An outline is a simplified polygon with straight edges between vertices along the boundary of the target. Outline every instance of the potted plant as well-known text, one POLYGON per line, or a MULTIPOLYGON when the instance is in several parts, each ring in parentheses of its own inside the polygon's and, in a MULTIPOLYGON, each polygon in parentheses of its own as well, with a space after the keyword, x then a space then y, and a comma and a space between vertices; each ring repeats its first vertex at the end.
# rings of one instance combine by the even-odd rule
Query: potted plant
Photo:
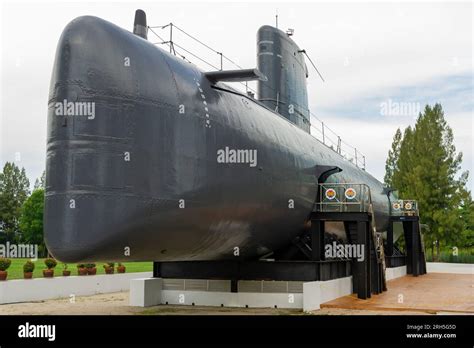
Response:
POLYGON ((35 269, 35 264, 31 261, 27 261, 23 266, 24 275, 24 279, 32 279, 33 275, 34 267, 35 269))
POLYGON ((10 267, 11 263, 11 260, 3 257, 0 257, 0 281, 2 281, 6 280, 8 273, 6 270, 10 267))
POLYGON ((47 268, 48 269, 43 270, 43 274, 45 278, 50 278, 54 277, 54 268, 56 267, 57 263, 57 262, 55 259, 51 258, 47 258, 44 262, 47 268))
POLYGON ((103 266, 105 270, 105 273, 108 274, 114 274, 114 263, 112 262, 110 262, 103 265, 103 266))
POLYGON ((125 273, 126 269, 126 268, 123 264, 119 263, 118 262, 117 269, 117 273, 125 273))
POLYGON ((96 268, 96 264, 92 263, 88 264, 85 264, 85 266, 87 270, 87 274, 90 275, 96 275, 97 270, 96 268))
POLYGON ((78 275, 80 276, 87 275, 87 270, 84 264, 78 264, 77 267, 78 271, 78 275))
POLYGON ((63 265, 63 270, 62 272, 63 276, 70 276, 71 272, 72 271, 68 270, 68 266, 65 262, 63 265))

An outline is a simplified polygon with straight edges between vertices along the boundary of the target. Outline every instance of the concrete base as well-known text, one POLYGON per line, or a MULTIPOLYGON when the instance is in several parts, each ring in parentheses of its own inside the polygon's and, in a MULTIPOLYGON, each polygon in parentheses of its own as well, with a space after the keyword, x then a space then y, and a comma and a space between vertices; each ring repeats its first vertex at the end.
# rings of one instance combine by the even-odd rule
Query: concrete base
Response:
POLYGON ((221 283, 219 287, 209 285, 209 281, 203 280, 175 280, 156 278, 135 279, 131 281, 130 290, 130 305, 144 307, 162 304, 211 306, 261 308, 284 308, 303 309, 307 311, 320 309, 320 304, 352 293, 352 276, 328 281, 321 281, 302 283, 302 289, 296 284, 289 282, 276 282, 246 281, 239 285, 240 292, 235 293, 224 290, 226 286, 221 283), (274 292, 264 292, 266 288, 274 292), (190 283, 187 289, 186 282, 190 283), (182 288, 176 289, 179 285, 182 288), (254 291, 259 288, 258 292, 254 291))
POLYGON ((474 274, 474 264, 452 263, 429 262, 427 262, 427 273, 442 273, 463 274, 474 274))
POLYGON ((387 281, 395 279, 401 277, 406 276, 407 272, 407 267, 405 266, 399 266, 401 267, 387 268, 386 267, 385 276, 386 274, 386 279, 387 281))
POLYGON ((141 278, 137 279, 130 280, 130 296, 129 298, 130 306, 134 306, 145 307, 157 305, 161 303, 163 282, 161 278, 141 278))
POLYGON ((322 281, 308 282, 303 284, 303 310, 307 312, 320 309, 320 304, 344 296, 349 295, 353 293, 353 289, 352 276, 350 277, 341 278, 328 281, 322 281))
POLYGON ((29 280, 19 279, 0 282, 0 304, 37 301, 60 298, 71 298, 79 296, 85 296, 105 293, 109 293, 129 290, 131 279, 137 278, 150 277, 153 272, 142 272, 140 273, 129 273, 109 275, 82 276, 78 276, 47 278, 38 278, 29 280))
POLYGON ((165 290, 162 293, 162 304, 185 305, 190 305, 232 307, 267 308, 302 308, 303 294, 271 293, 252 293, 248 292, 242 293, 220 292, 190 291, 165 290))

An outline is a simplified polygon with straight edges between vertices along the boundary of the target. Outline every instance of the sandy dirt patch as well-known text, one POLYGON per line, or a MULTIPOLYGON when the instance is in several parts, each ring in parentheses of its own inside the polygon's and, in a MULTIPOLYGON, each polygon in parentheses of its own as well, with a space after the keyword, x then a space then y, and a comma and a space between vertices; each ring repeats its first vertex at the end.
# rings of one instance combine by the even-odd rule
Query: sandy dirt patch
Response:
MULTIPOLYGON (((220 307, 216 308, 201 306, 187 306, 163 305, 145 308, 133 307, 128 306, 129 300, 129 292, 117 292, 119 293, 103 294, 79 297, 76 297, 74 303, 70 298, 24 303, 10 304, 0 305, 0 314, 3 315, 309 315, 301 310, 291 309, 257 308, 238 308, 220 307)), ((331 308, 324 308, 319 311, 312 312, 311 315, 381 315, 402 314, 397 311, 373 311, 331 308)), ((421 314, 418 312, 403 312, 403 314, 421 314)))

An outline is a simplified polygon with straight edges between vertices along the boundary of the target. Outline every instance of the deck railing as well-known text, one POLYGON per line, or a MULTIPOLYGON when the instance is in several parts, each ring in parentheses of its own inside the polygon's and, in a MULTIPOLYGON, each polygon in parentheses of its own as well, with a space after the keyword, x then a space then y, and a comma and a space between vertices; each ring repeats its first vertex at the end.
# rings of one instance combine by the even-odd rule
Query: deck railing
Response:
POLYGON ((418 206, 418 202, 415 200, 397 200, 391 203, 391 216, 418 216, 419 214, 418 206))
MULTIPOLYGON (((237 68, 242 70, 242 66, 238 64, 227 56, 223 54, 221 50, 216 50, 173 23, 167 23, 169 24, 157 26, 149 26, 148 29, 159 41, 155 42, 150 38, 153 43, 160 46, 166 45, 171 53, 190 63, 190 56, 193 61, 192 63, 206 71, 210 68, 216 70, 222 70, 230 68, 233 69, 237 68), (205 49, 199 53, 194 53, 194 49, 205 49)), ((344 159, 365 170, 366 166, 365 157, 359 150, 346 142, 313 113, 309 110, 307 110, 310 115, 310 134, 323 144, 338 154, 344 159)), ((235 87, 240 90, 244 89, 243 93, 247 94, 250 93, 255 96, 258 94, 254 87, 255 82, 238 82, 235 87)))
POLYGON ((322 184, 318 184, 318 199, 316 203, 316 211, 323 212, 370 212, 371 208, 371 197, 369 185, 357 183, 324 183, 322 184))

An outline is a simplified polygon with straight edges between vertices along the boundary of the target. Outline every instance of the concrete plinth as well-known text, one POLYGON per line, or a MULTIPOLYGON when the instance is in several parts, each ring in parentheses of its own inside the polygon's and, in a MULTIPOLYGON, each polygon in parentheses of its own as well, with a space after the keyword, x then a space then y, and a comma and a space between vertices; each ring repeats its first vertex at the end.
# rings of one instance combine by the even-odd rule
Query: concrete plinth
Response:
POLYGON ((130 285, 130 306, 146 307, 153 306, 157 305, 161 303, 162 292, 163 282, 161 278, 140 278, 131 280, 130 285))
POLYGON ((135 279, 131 281, 130 290, 130 305, 144 307, 162 304, 181 305, 212 306, 262 308, 282 308, 303 309, 307 311, 320 309, 320 304, 352 293, 352 276, 328 281, 301 282, 267 281, 239 281, 239 292, 230 292, 230 281, 220 280, 188 280, 151 278, 135 279))
POLYGON ((405 266, 399 266, 401 267, 388 268, 387 267, 385 272, 386 276, 386 280, 388 281, 401 277, 406 276, 407 272, 407 267, 405 266))
POLYGON ((346 295, 352 294, 353 290, 352 276, 326 281, 322 281, 308 282, 303 284, 303 310, 306 312, 317 310, 319 310, 321 303, 327 302, 346 295))

